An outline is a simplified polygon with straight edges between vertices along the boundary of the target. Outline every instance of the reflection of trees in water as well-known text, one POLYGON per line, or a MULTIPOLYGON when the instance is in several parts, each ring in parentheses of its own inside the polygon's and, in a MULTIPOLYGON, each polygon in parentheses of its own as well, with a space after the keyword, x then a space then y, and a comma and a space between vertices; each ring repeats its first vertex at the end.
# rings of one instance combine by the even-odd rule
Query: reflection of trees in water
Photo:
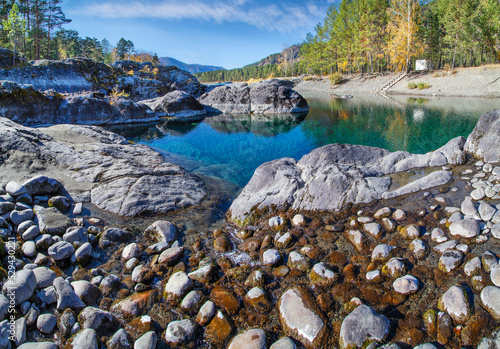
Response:
POLYGON ((392 104, 390 99, 386 100, 376 96, 367 96, 344 100, 327 98, 323 99, 308 98, 311 108, 309 114, 302 125, 305 134, 316 146, 320 146, 331 143, 343 143, 369 145, 385 148, 392 151, 401 150, 417 153, 423 153, 434 150, 443 145, 452 138, 459 136, 467 136, 473 128, 480 114, 475 117, 471 117, 470 112, 458 112, 446 107, 448 102, 444 99, 442 108, 439 104, 428 107, 428 100, 408 98, 405 105, 398 101, 392 104))
POLYGON ((163 137, 163 134, 156 128, 156 124, 128 124, 126 125, 113 125, 105 126, 106 129, 112 132, 119 134, 123 136, 129 140, 136 142, 143 141, 147 141, 163 137))
POLYGON ((293 114, 271 115, 265 115, 243 114, 239 115, 225 114, 221 114, 216 116, 207 117, 204 121, 214 129, 219 132, 228 134, 235 133, 251 133, 259 136, 270 137, 289 132, 304 120, 306 114, 293 114))
POLYGON ((156 128, 164 134, 176 137, 182 136, 190 132, 196 128, 198 124, 197 122, 191 123, 183 123, 177 122, 173 123, 168 121, 166 121, 157 125, 156 124, 156 128))

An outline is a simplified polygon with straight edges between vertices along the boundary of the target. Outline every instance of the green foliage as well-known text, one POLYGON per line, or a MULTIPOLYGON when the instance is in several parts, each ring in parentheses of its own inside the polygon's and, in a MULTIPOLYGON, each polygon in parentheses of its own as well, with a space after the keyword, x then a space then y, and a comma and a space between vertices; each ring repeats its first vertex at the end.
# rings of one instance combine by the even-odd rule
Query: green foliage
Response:
POLYGON ((134 45, 132 41, 121 38, 117 44, 116 49, 117 54, 119 59, 123 60, 132 54, 134 50, 134 45))
MULTIPOLYGON (((14 3, 12 7, 6 20, 2 21, 3 29, 6 31, 8 40, 14 52, 17 53, 17 48, 21 46, 26 32, 26 25, 27 21, 21 17, 19 13, 19 9, 17 3, 14 3)), ((14 54, 13 59, 13 66, 15 66, 15 60, 16 54, 14 54)))
POLYGON ((409 84, 408 82, 407 88, 410 89, 414 89, 418 87, 418 84, 414 82, 410 82, 409 84))
POLYGON ((340 73, 336 72, 329 75, 329 77, 331 84, 335 85, 341 83, 343 79, 343 75, 340 73))

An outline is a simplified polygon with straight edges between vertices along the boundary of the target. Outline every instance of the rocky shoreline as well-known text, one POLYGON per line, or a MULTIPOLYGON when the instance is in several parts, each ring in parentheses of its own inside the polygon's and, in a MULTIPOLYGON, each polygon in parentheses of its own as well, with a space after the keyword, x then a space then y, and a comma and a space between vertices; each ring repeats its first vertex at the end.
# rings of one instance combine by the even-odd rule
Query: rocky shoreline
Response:
POLYGON ((389 73, 359 74, 345 75, 343 80, 340 84, 332 85, 327 77, 316 77, 311 79, 295 78, 290 79, 294 82, 294 89, 301 93, 327 93, 340 96, 360 94, 374 94, 383 93, 389 95, 405 95, 417 97, 461 97, 494 98, 500 97, 500 68, 497 64, 473 68, 457 68, 453 70, 443 70, 424 72, 414 72, 406 76, 392 86, 392 84, 401 74, 397 73, 389 73), (426 83, 429 87, 424 89, 408 89, 410 83, 416 84, 421 83, 426 83), (386 91, 382 91, 389 83, 391 86, 386 91))
MULTIPOLYGON (((144 229, 125 227, 89 214, 84 205, 92 205, 121 216, 138 217, 212 206, 206 184, 146 146, 129 143, 122 137, 95 126, 59 125, 35 129, 0 117, 0 276, 4 281, 0 303, 0 349, 9 348, 259 348, 442 348, 475 347, 482 349, 500 348, 500 114, 500 109, 483 115, 467 139, 460 137, 431 153, 418 155, 369 147, 333 144, 314 150, 300 160, 280 159, 261 165, 229 210, 226 226, 206 231, 201 224, 190 228, 160 218, 144 229)), ((153 83, 138 75, 151 73, 134 70, 132 91, 143 91, 124 104, 146 105, 155 113, 171 113, 159 106, 171 101, 170 94, 202 104, 204 112, 279 113, 308 108, 301 96, 291 89, 290 83, 273 81, 254 85, 221 86, 198 94, 195 83, 177 84, 173 91, 154 97, 153 83)), ((41 92, 33 87, 16 85, 28 92, 58 99, 58 92, 41 92)), ((85 61, 55 63, 74 73, 85 61)), ((42 75, 52 71, 53 63, 37 64, 42 75)), ((127 70, 136 63, 118 62, 113 69, 127 70)), ((17 109, 4 103, 1 109, 15 115, 17 109)), ((83 70, 99 78, 99 70, 83 70)), ((105 121, 100 114, 91 123, 105 121)), ((108 97, 92 96, 107 102, 108 97)))

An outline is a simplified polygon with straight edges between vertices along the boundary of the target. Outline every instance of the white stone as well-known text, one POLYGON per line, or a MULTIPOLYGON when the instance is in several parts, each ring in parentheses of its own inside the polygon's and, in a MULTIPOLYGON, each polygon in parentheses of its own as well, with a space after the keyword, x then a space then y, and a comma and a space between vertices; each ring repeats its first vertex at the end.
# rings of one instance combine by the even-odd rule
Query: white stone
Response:
POLYGON ((469 277, 471 277, 475 275, 480 275, 481 273, 481 260, 479 257, 475 257, 472 259, 464 265, 464 273, 469 277))
POLYGON ((469 215, 475 217, 479 217, 479 214, 475 205, 470 196, 466 196, 464 200, 461 205, 461 212, 465 215, 469 215))
POLYGON ((381 274, 380 270, 374 270, 366 273, 366 279, 369 281, 375 280, 381 276, 381 274))
POLYGON ((272 266, 276 265, 279 261, 281 257, 280 258, 280 254, 277 250, 273 249, 268 249, 270 250, 266 250, 262 255, 262 261, 264 265, 272 266))
POLYGON ((463 289, 457 286, 452 286, 446 291, 440 299, 438 303, 438 308, 442 311, 447 312, 454 321, 454 322, 458 324, 462 324, 469 318, 470 314, 470 305, 466 295, 463 289))
POLYGON ((446 241, 433 247, 433 251, 434 250, 440 253, 444 253, 445 251, 453 249, 459 243, 455 240, 448 240, 450 241, 446 241))
POLYGON ((380 244, 375 247, 373 251, 371 256, 372 260, 384 260, 388 259, 391 255, 391 252, 396 248, 393 246, 388 245, 384 244, 380 244))
POLYGON ((281 226, 284 222, 283 218, 279 216, 276 216, 269 219, 268 223, 270 227, 277 227, 281 226))
POLYGON ((495 214, 497 210, 496 208, 484 202, 481 202, 479 206, 478 211, 482 220, 486 222, 491 220, 495 214))
POLYGON ((375 219, 379 219, 386 218, 390 216, 392 212, 392 209, 388 207, 384 207, 375 212, 374 217, 375 219))
POLYGON ((443 231, 439 228, 434 228, 431 233, 431 240, 437 243, 441 243, 447 241, 448 239, 445 235, 443 231))
POLYGON ((406 294, 411 294, 417 292, 419 288, 419 283, 418 279, 411 275, 406 275, 397 279, 393 282, 393 287, 395 291, 401 294, 408 295, 406 294))
POLYGON ((465 256, 468 252, 469 254, 470 249, 468 245, 464 244, 458 244, 455 248, 459 251, 463 253, 465 256))
POLYGON ((500 288, 495 286, 486 286, 481 292, 480 297, 483 304, 490 314, 497 322, 500 321, 500 288))
POLYGON ((168 298, 176 297, 183 298, 191 288, 193 284, 191 280, 186 273, 182 271, 178 271, 171 276, 165 286, 164 291, 164 295, 168 298))
POLYGON ((491 271, 490 274, 490 278, 494 285, 500 287, 500 265, 496 265, 491 271))
POLYGON ((364 230, 371 235, 376 238, 379 238, 381 235, 381 226, 377 223, 367 223, 365 224, 364 225, 364 230))
POLYGON ((309 347, 316 347, 323 339, 325 337, 327 328, 325 323, 320 316, 316 312, 313 307, 305 297, 302 290, 295 288, 293 288, 286 291, 280 298, 278 306, 279 314, 281 322, 286 330, 296 333, 296 338, 309 347))
POLYGON ((483 188, 478 188, 474 190, 473 190, 470 195, 472 198, 472 199, 476 201, 481 200, 485 197, 485 192, 483 188))
POLYGON ((292 219, 292 225, 296 226, 300 226, 304 224, 305 222, 305 217, 301 214, 296 214, 292 219))
POLYGON ((469 218, 465 218, 464 220, 457 222, 451 224, 449 228, 451 235, 458 236, 466 238, 471 238, 480 235, 480 228, 478 222, 474 219, 469 218))
POLYGON ((387 262, 387 264, 386 262, 382 268, 382 272, 387 275, 391 277, 396 278, 400 276, 404 273, 405 269, 405 266, 403 262, 400 258, 394 257, 387 262))
POLYGON ((396 209, 394 212, 392 217, 397 221, 401 221, 405 219, 406 219, 406 214, 403 210, 399 209, 396 209))
POLYGON ((140 257, 141 253, 139 246, 138 247, 137 243, 132 243, 128 245, 123 249, 122 256, 123 259, 128 260, 132 258, 136 258, 140 257))
POLYGON ((264 330, 260 329, 250 329, 234 337, 229 344, 228 349, 266 349, 266 335, 264 330))
POLYGON ((461 263, 463 258, 462 253, 458 251, 452 250, 447 250, 449 251, 444 252, 440 258, 438 264, 439 269, 444 272, 448 273, 460 266, 461 263))
POLYGON ((372 342, 383 342, 389 334, 390 325, 389 321, 385 316, 377 314, 372 308, 366 305, 360 305, 354 310, 343 320, 340 331, 339 343, 341 348, 349 348, 362 347, 367 341, 372 342))

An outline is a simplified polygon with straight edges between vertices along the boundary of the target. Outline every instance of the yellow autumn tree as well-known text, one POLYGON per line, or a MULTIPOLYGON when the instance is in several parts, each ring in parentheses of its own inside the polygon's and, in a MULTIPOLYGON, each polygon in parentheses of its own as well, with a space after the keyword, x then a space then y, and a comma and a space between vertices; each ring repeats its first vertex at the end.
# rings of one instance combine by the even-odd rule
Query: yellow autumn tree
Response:
POLYGON ((417 21, 420 8, 419 4, 417 0, 391 0, 388 12, 389 21, 387 29, 388 29, 389 38, 387 50, 394 69, 400 71, 408 71, 410 67, 410 59, 424 52, 424 46, 417 36, 418 25, 417 21))

